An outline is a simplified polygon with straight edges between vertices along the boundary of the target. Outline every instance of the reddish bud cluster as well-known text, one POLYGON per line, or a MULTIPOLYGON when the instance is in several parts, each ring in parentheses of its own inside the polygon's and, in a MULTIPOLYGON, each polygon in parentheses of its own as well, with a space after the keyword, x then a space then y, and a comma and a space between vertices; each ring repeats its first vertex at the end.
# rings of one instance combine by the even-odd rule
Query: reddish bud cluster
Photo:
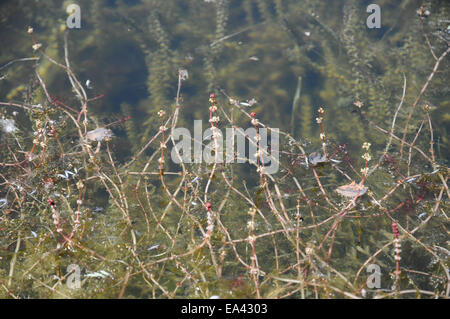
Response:
POLYGON ((216 101, 215 94, 213 93, 211 93, 209 97, 209 101, 211 105, 211 106, 215 106, 216 105, 216 101))
POLYGON ((50 127, 48 132, 48 136, 54 136, 56 134, 56 130, 52 127, 50 127))
POLYGON ((250 115, 253 119, 256 115, 256 113, 255 112, 251 112, 250 115))
POLYGON ((397 224, 395 223, 392 224, 392 228, 394 235, 394 237, 397 238, 399 237, 399 232, 397 226, 397 224))
POLYGON ((205 204, 205 208, 209 211, 211 210, 212 204, 208 202, 205 204))
POLYGON ((49 205, 54 206, 55 204, 55 203, 52 199, 48 199, 47 201, 49 205))

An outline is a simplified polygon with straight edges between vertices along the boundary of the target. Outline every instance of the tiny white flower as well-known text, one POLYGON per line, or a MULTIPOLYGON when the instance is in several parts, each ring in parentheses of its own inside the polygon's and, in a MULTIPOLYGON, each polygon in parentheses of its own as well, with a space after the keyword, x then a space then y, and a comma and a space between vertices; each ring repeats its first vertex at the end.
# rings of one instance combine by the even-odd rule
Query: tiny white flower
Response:
POLYGON ((371 159, 371 157, 369 153, 365 153, 363 156, 362 154, 362 158, 366 160, 366 161, 370 161, 371 159))
POLYGON ((181 81, 184 81, 188 79, 189 78, 188 71, 185 69, 180 69, 179 72, 179 77, 181 81))
POLYGON ((36 51, 42 47, 42 44, 40 43, 34 43, 32 47, 34 51, 36 51))

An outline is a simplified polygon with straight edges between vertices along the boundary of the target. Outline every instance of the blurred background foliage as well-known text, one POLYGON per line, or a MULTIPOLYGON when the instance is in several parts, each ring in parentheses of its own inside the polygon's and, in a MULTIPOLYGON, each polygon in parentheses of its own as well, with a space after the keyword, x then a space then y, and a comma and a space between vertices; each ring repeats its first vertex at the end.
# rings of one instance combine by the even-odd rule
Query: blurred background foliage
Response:
MULTIPOLYGON (((360 100, 371 120, 387 128, 402 96, 403 74, 408 78, 405 102, 399 117, 401 123, 433 67, 434 62, 422 34, 416 11, 422 1, 381 1, 381 29, 369 29, 366 25, 368 1, 217 0, 213 1, 191 0, 155 1, 98 0, 73 2, 81 6, 82 28, 70 30, 69 39, 70 58, 75 71, 83 81, 90 80, 95 94, 105 94, 104 98, 90 105, 90 111, 96 113, 104 123, 110 115, 121 113, 133 116, 127 127, 129 141, 124 144, 133 149, 160 124, 154 116, 159 109, 173 109, 179 68, 188 69, 190 79, 183 84, 183 99, 182 126, 191 127, 194 119, 207 119, 207 94, 222 89, 240 100, 256 99, 258 103, 252 108, 265 123, 294 133, 296 138, 319 142, 318 126, 314 125, 317 109, 321 106, 327 111, 324 122, 330 137, 341 144, 346 143, 353 149, 366 141, 382 144, 385 138, 376 134, 362 121, 354 102, 360 100), (301 92, 297 107, 293 109, 293 100, 301 76, 301 92)), ((2 3, 0 34, 4 44, 0 62, 4 63, 32 51, 26 29, 28 25, 34 26, 36 36, 50 57, 63 58, 62 31, 66 18, 65 7, 72 2, 48 1, 7 1, 2 3)), ((421 103, 427 102, 432 106, 439 154, 444 159, 448 157, 448 142, 449 112, 448 59, 445 59, 421 103)), ((447 1, 424 1, 425 6, 433 13, 425 21, 425 30, 432 34, 431 39, 436 52, 441 52, 446 46, 437 36, 448 36, 447 29, 450 6, 447 1)), ((19 64, 8 70, 8 79, 1 81, 0 92, 14 100, 26 91, 25 87, 14 87, 17 78, 26 77, 31 70, 31 62, 27 65, 19 64)), ((47 62, 39 66, 51 91, 63 92, 66 84, 47 62)), ((417 118, 421 120, 423 113, 417 112, 417 118)))

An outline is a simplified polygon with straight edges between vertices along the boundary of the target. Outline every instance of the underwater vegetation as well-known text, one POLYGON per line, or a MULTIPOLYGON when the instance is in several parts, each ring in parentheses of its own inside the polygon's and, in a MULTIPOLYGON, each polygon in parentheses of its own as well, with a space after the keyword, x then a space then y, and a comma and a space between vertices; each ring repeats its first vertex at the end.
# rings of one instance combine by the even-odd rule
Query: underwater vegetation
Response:
POLYGON ((378 1, 382 11, 382 28, 367 29, 366 1, 210 0, 80 1, 82 28, 67 29, 65 7, 71 2, 49 1, 11 1, 0 4, 0 36, 5 43, 0 56, 0 298, 266 298, 448 298, 450 294, 448 208, 449 108, 449 5, 447 1, 378 1), (272 137, 279 127, 279 151, 273 154, 261 144, 261 135, 240 137, 256 149, 256 160, 233 152, 232 158, 246 163, 218 161, 219 132, 229 128, 267 128, 272 137), (211 148, 213 162, 174 162, 175 128, 192 129, 194 120, 202 120, 213 135, 199 142, 211 148), (270 175, 261 156, 269 153, 280 169, 270 175))

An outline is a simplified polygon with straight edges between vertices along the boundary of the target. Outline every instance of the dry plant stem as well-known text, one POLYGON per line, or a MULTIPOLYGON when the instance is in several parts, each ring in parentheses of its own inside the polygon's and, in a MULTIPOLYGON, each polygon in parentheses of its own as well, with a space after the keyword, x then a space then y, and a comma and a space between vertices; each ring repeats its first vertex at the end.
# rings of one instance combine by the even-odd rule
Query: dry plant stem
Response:
MULTIPOLYGON (((64 240, 54 250, 45 252, 38 261, 23 273, 19 273, 19 262, 10 263, 9 284, 0 282, 7 296, 17 296, 7 288, 15 283, 10 280, 20 276, 24 279, 50 254, 57 254, 66 249, 76 248, 102 264, 118 263, 122 270, 120 278, 114 278, 115 295, 122 299, 134 280, 140 279, 153 297, 175 298, 184 293, 185 287, 198 287, 198 296, 206 298, 213 292, 201 283, 221 278, 230 264, 237 265, 237 272, 245 273, 246 279, 250 284, 248 291, 254 297, 330 297, 338 295, 350 298, 359 298, 362 287, 356 287, 361 271, 395 242, 390 241, 368 258, 353 279, 333 263, 331 256, 341 234, 344 218, 356 218, 360 221, 378 217, 382 222, 391 221, 397 224, 402 233, 401 239, 411 241, 438 261, 440 269, 444 268, 445 278, 440 271, 432 276, 450 279, 443 258, 439 257, 436 246, 429 245, 417 234, 435 217, 431 214, 410 228, 411 219, 407 219, 405 227, 399 223, 401 208, 409 208, 409 202, 394 202, 401 186, 410 191, 408 185, 421 176, 412 163, 417 153, 434 167, 431 175, 440 176, 439 194, 433 190, 434 202, 433 212, 446 217, 441 204, 446 192, 448 197, 447 176, 435 162, 433 129, 428 111, 411 144, 395 135, 396 121, 405 99, 407 77, 403 75, 403 92, 389 131, 376 127, 389 137, 383 156, 368 174, 368 159, 360 175, 347 159, 348 166, 341 167, 333 162, 327 163, 333 172, 326 176, 320 176, 317 167, 294 170, 300 160, 308 158, 300 145, 288 133, 279 133, 299 150, 290 152, 298 158, 292 164, 283 164, 262 147, 258 128, 266 126, 258 121, 251 121, 257 133, 255 140, 244 135, 244 140, 257 149, 256 162, 250 163, 256 167, 259 179, 258 197, 254 198, 254 190, 233 176, 233 165, 219 163, 217 109, 210 109, 211 128, 213 132, 215 157, 212 165, 189 166, 180 161, 179 172, 165 171, 164 159, 167 155, 166 143, 175 145, 173 134, 181 112, 180 97, 182 78, 179 70, 175 109, 160 122, 163 128, 147 141, 126 164, 118 166, 108 141, 88 143, 86 139, 88 116, 87 103, 97 98, 88 99, 84 90, 71 70, 65 37, 65 65, 56 62, 42 52, 42 56, 63 70, 67 75, 75 95, 81 101, 81 113, 52 97, 40 75, 35 73, 49 103, 68 119, 81 143, 77 152, 66 152, 56 135, 53 144, 51 138, 39 132, 38 143, 26 148, 18 138, 11 140, 5 149, 9 162, 0 166, 19 172, 16 180, 2 174, 0 187, 7 187, 8 214, 14 210, 21 212, 28 203, 32 209, 43 207, 53 213, 55 224, 46 228, 45 235, 39 238, 37 247, 42 247, 49 240, 64 240), (360 185, 364 186, 367 178, 389 153, 393 141, 409 146, 408 174, 402 174, 396 169, 397 182, 379 192, 375 187, 365 194, 374 204, 369 213, 359 216, 357 200, 359 193, 342 207, 338 196, 328 190, 336 185, 324 183, 324 179, 337 176, 341 179, 353 180, 350 175, 361 177, 360 185), (124 225, 117 233, 128 249, 116 260, 107 259, 94 249, 82 245, 85 231, 89 236, 88 209, 83 209, 89 193, 82 183, 98 185, 109 194, 109 205, 119 212, 118 218, 124 225), (58 183, 69 197, 59 199, 49 207, 40 194, 29 194, 27 202, 19 189, 29 171, 44 165, 57 147, 65 159, 76 157, 79 164, 92 167, 90 171, 84 170, 85 178, 74 177, 58 183), (229 206, 240 200, 239 210, 250 208, 246 231, 237 231, 229 217, 229 206), (281 178, 276 174, 264 174, 263 154, 268 156, 288 172, 281 178), (430 132, 430 151, 423 152, 418 146, 422 145, 423 126, 427 121, 430 132), (178 270, 170 286, 166 286, 167 274, 175 266, 178 270), (155 195, 150 187, 154 180, 163 187, 155 195), (151 145, 155 150, 151 155, 143 159, 145 152, 151 145), (270 267, 262 260, 269 248, 270 267), (144 230, 144 236, 135 233, 140 225, 144 230), (158 208, 160 196, 168 200, 158 208), (136 215, 144 225, 133 224, 136 215), (129 176, 138 181, 133 185, 129 185, 129 176), (343 284, 338 287, 333 283, 336 278, 343 284), (296 176, 298 171, 307 176, 296 176), (159 157, 160 165, 154 165, 159 157), (272 247, 263 247, 269 242, 272 247), (316 196, 318 186, 320 193, 316 196)), ((222 91, 231 104, 231 111, 219 106, 227 124, 236 130, 236 121, 255 119, 255 113, 248 114, 236 100, 230 98, 222 91)), ((39 283, 49 295, 56 293, 64 275, 55 283, 39 283)), ((322 150, 328 160, 335 156, 326 149, 324 128, 320 121, 322 150)), ((0 102, 0 105, 21 108, 24 112, 33 111, 34 106, 0 102)), ((9 235, 15 239, 16 250, 28 238, 14 232, 9 235)), ((425 204, 424 195, 417 196, 411 191, 412 205, 425 204)), ((41 130, 46 128, 51 118, 45 114, 41 130)), ((30 193, 34 187, 25 184, 25 192, 30 193)), ((408 290, 398 290, 396 295, 409 294, 408 290)), ((114 245, 114 240, 108 237, 104 242, 114 245)), ((107 235, 106 225, 100 225, 107 235)), ((445 287, 447 297, 450 284, 445 287)), ((432 295, 424 290, 424 295, 432 295)))
POLYGON ((298 199, 296 208, 297 210, 296 217, 296 221, 297 221, 295 238, 296 244, 296 259, 297 263, 296 265, 297 273, 297 277, 300 282, 300 287, 299 289, 301 293, 301 298, 305 300, 305 295, 304 282, 303 273, 300 266, 301 261, 300 256, 300 244, 301 240, 299 234, 300 220, 301 222, 302 218, 300 212, 300 202, 298 199))
MULTIPOLYGON (((131 226, 131 221, 127 212, 117 201, 109 187, 105 181, 105 178, 109 180, 116 190, 122 202, 127 206, 126 201, 120 191, 116 184, 107 176, 101 173, 101 168, 96 164, 95 157, 90 147, 85 144, 81 144, 86 154, 89 154, 90 160, 93 164, 98 174, 99 179, 103 184, 118 208, 121 209, 130 227, 130 232, 133 239, 133 247, 137 246, 136 245, 136 240, 135 236, 134 231, 131 226)), ((80 139, 84 138, 83 134, 77 120, 74 119, 72 115, 65 110, 62 110, 70 117, 77 128, 79 135, 80 139)), ((101 258, 106 260, 107 259, 101 256, 89 249, 78 244, 79 243, 74 242, 76 246, 81 248, 90 250, 92 252, 97 256, 101 258)), ((71 242, 70 238, 65 238, 70 242, 71 242)))
MULTIPOLYGON (((222 89, 221 88, 221 93, 226 97, 230 103, 231 104, 237 108, 240 112, 244 114, 250 119, 252 118, 250 114, 242 108, 242 107, 237 101, 233 99, 222 89)), ((299 149, 303 156, 306 156, 306 153, 303 148, 299 143, 295 143, 295 146, 299 149)), ((270 131, 273 130, 269 127, 268 127, 263 123, 259 121, 258 121, 259 126, 266 128, 270 131)), ((291 139, 293 138, 289 134, 282 131, 279 131, 280 135, 283 135, 291 139)), ((235 123, 228 118, 228 120, 230 124, 234 124, 235 123)))
POLYGON ((12 106, 24 109, 24 110, 29 111, 31 110, 31 108, 27 106, 20 104, 8 102, 0 102, 0 105, 7 106, 12 106))
POLYGON ((15 59, 7 63, 0 67, 0 71, 1 70, 8 67, 9 66, 17 62, 34 61, 36 61, 40 59, 41 58, 35 57, 31 57, 33 58, 25 58, 15 59))
POLYGON ((17 260, 17 256, 21 243, 21 235, 19 230, 18 234, 18 238, 16 244, 16 245, 13 256, 10 263, 10 269, 8 279, 7 287, 10 287, 12 282, 12 278, 13 278, 15 264, 17 260))
MULTIPOLYGON (((181 207, 176 199, 174 194, 170 193, 170 192, 165 183, 164 176, 166 175, 164 171, 164 151, 167 147, 166 143, 170 140, 175 144, 171 133, 166 140, 165 133, 168 123, 171 122, 172 129, 175 128, 178 119, 179 105, 177 107, 174 113, 173 117, 169 117, 169 119, 164 123, 162 116, 161 119, 161 124, 159 132, 155 137, 151 139, 132 161, 136 160, 139 155, 147 148, 156 137, 160 134, 162 135, 162 141, 159 148, 160 152, 159 167, 159 171, 160 179, 166 191, 174 202, 176 203, 178 207, 181 207)), ((185 167, 183 163, 182 166, 183 171, 176 174, 183 176, 175 194, 179 191, 184 181, 185 171, 185 167)), ((143 173, 147 170, 153 158, 157 153, 155 152, 149 159, 141 172, 143 173)), ((140 182, 140 178, 137 184, 139 186, 140 182)), ((127 167, 131 162, 126 165, 127 167)), ((179 160, 182 162, 180 157, 179 160)))
MULTIPOLYGON (((245 139, 249 141, 249 143, 255 145, 258 150, 257 163, 257 168, 259 172, 260 176, 260 180, 261 186, 264 191, 268 204, 272 211, 283 226, 288 234, 288 228, 286 223, 288 220, 285 209, 284 210, 284 205, 281 206, 286 219, 286 220, 283 219, 275 205, 272 197, 271 192, 268 187, 268 183, 266 178, 266 174, 262 174, 262 169, 260 164, 261 154, 262 149, 259 145, 258 141, 255 141, 244 135, 245 139)), ((251 115, 244 111, 238 103, 232 99, 231 100, 233 105, 237 107, 240 111, 244 113, 251 119, 253 118, 251 115)), ((257 136, 260 136, 257 129, 258 125, 267 128, 265 125, 258 121, 253 124, 257 133, 257 136)), ((269 156, 271 160, 277 161, 279 160, 272 156, 274 155, 268 154, 266 150, 263 150, 264 154, 269 156)), ((222 108, 221 109, 223 113, 227 119, 232 125, 234 124, 230 118, 222 108)), ((225 92, 222 89, 222 93, 227 96, 225 92)), ((241 131, 237 130, 240 134, 244 134, 241 131)), ((303 149, 300 146, 300 150, 304 153, 303 149)), ((238 127, 233 126, 236 130, 238 127)), ((281 195, 278 194, 280 199, 281 195)), ((280 134, 284 134, 281 131, 280 134)))
MULTIPOLYGON (((162 215, 158 223, 161 224, 164 219, 169 208, 172 204, 173 201, 178 207, 182 209, 182 205, 177 201, 176 197, 177 193, 181 190, 181 187, 183 183, 185 174, 182 175, 182 179, 174 193, 171 193, 165 181, 164 166, 164 151, 166 147, 166 144, 169 139, 165 140, 165 133, 166 127, 162 118, 161 119, 161 125, 160 129, 162 136, 162 140, 160 148, 161 154, 159 161, 160 180, 165 191, 169 195, 170 199, 168 204, 164 210, 162 215)), ((177 116, 178 113, 178 106, 175 112, 177 116)), ((150 163, 150 159, 147 163, 148 164, 150 163)), ((175 121, 173 125, 177 124, 175 121)), ((171 140, 173 141, 173 137, 171 140)), ((144 169, 146 169, 147 165, 144 169)))
POLYGON ((204 202, 208 204, 208 191, 217 166, 219 153, 218 135, 218 127, 217 129, 218 122, 217 109, 216 100, 214 94, 210 94, 210 105, 209 120, 212 132, 212 136, 214 141, 214 162, 206 184, 204 192, 204 202))
POLYGON ((254 217, 256 212, 257 211, 253 210, 249 212, 250 217, 249 226, 249 232, 248 241, 251 247, 251 264, 250 273, 252 276, 257 296, 258 299, 262 298, 261 297, 259 287, 259 281, 258 279, 259 275, 259 271, 258 260, 256 254, 255 242, 254 233, 254 217))
POLYGON ((372 174, 379 166, 384 159, 386 155, 389 151, 390 145, 391 147, 393 135, 395 131, 395 125, 398 114, 403 104, 405 98, 406 90, 406 77, 404 73, 403 74, 403 87, 402 96, 399 104, 394 115, 392 122, 389 138, 382 156, 380 158, 378 162, 373 169, 372 168, 368 175, 372 174))
POLYGON ((394 238, 394 254, 395 254, 394 258, 396 266, 394 273, 394 286, 398 292, 400 289, 399 285, 400 275, 401 274, 399 265, 400 263, 400 254, 401 242, 399 236, 399 234, 396 221, 392 223, 392 227, 394 238))
POLYGON ((393 137, 393 139, 400 142, 407 146, 409 146, 411 147, 423 156, 424 158, 425 159, 431 163, 432 161, 432 159, 424 153, 421 149, 416 146, 412 145, 409 143, 403 140, 397 136, 390 132, 382 128, 370 121, 368 122, 374 127, 381 132, 393 137))
MULTIPOLYGON (((178 79, 177 93, 176 98, 176 108, 173 115, 171 125, 171 130, 175 129, 176 125, 177 125, 179 114, 181 107, 180 101, 180 97, 182 78, 182 70, 179 70, 178 79)), ((181 158, 178 152, 176 152, 177 157, 178 155, 178 160, 181 166, 182 171, 180 173, 182 177, 174 193, 175 197, 181 189, 185 181, 186 175, 187 170, 184 163, 181 158)), ((173 134, 170 134, 170 139, 173 145, 175 146, 175 142, 173 136, 173 134)), ((165 211, 168 210, 169 206, 168 204, 165 210, 165 211)))
POLYGON ((131 220, 129 215, 128 208, 127 199, 123 195, 119 188, 111 179, 111 178, 104 174, 99 171, 100 180, 106 189, 111 198, 115 204, 117 208, 121 210, 129 228, 130 228, 130 232, 133 244, 133 249, 136 250, 136 237, 135 232, 133 229, 131 220), (118 200, 104 179, 108 180, 115 190, 122 204, 119 203, 118 200))
MULTIPOLYGON (((258 146, 255 140, 251 139, 241 131, 238 128, 236 124, 233 120, 232 117, 227 114, 224 109, 220 105, 220 110, 232 127, 231 128, 236 132, 242 136, 252 145, 258 148, 258 146)), ((268 157, 272 161, 276 162, 280 166, 288 170, 290 169, 285 167, 276 157, 268 153, 266 149, 259 148, 261 152, 261 156, 264 155, 268 157)), ((237 107, 238 109, 249 117, 249 119, 252 119, 251 115, 241 108, 241 106, 235 101, 232 99, 232 105, 237 107)), ((265 128, 269 131, 273 130, 262 123, 258 120, 258 125, 265 128)), ((306 156, 302 147, 297 143, 295 144, 302 153, 302 156, 306 156)), ((289 134, 279 131, 279 134, 287 136, 291 138, 289 134)), ((256 131, 258 135, 258 130, 256 130, 256 131)), ((230 111, 233 112, 233 109, 230 111)))
POLYGON ((228 178, 226 176, 224 172, 222 172, 222 177, 223 177, 225 182, 230 189, 244 199, 249 203, 251 207, 256 209, 259 215, 263 219, 267 226, 271 224, 269 222, 259 208, 256 205, 250 198, 246 196, 232 185, 228 178))
MULTIPOLYGON (((161 131, 158 131, 142 148, 136 155, 137 156, 132 157, 132 159, 124 165, 124 168, 126 168, 135 162, 144 151, 158 138, 161 133, 161 131)), ((149 162, 147 162, 147 167, 149 164, 149 162)), ((156 154, 155 152, 154 154, 156 154)), ((145 169, 144 170, 145 172, 145 169)))
MULTIPOLYGON (((402 226, 397 224, 400 229, 408 236, 408 238, 422 246, 425 250, 436 258, 441 265, 445 273, 447 278, 446 297, 449 297, 450 291, 450 276, 449 271, 447 267, 445 267, 445 261, 441 258, 432 250, 430 248, 415 237, 412 235, 420 228, 418 227, 410 232, 402 227, 402 226)), ((388 215, 392 220, 396 220, 394 219, 388 214, 388 215)))
POLYGON ((269 205, 271 205, 274 212, 276 212, 277 217, 282 223, 287 225, 289 221, 285 207, 283 203, 281 195, 278 186, 273 179, 272 179, 275 190, 285 219, 283 220, 279 213, 276 209, 275 205, 273 201, 271 193, 267 179, 267 175, 264 172, 264 168, 261 164, 262 160, 262 149, 260 143, 260 137, 257 125, 258 122, 254 121, 254 126, 256 133, 257 154, 256 159, 257 157, 257 171, 260 177, 260 187, 264 189, 266 198, 268 201, 269 205))
POLYGON ((338 211, 338 208, 332 203, 331 202, 328 197, 323 187, 315 168, 313 167, 311 167, 315 178, 317 183, 319 187, 319 188, 324 196, 325 199, 330 206, 333 207, 334 210, 338 211))
POLYGON ((385 294, 383 295, 378 295, 373 298, 376 299, 382 299, 387 298, 398 295, 411 294, 417 294, 418 292, 425 295, 429 295, 435 297, 439 297, 443 298, 448 299, 448 296, 445 296, 437 295, 435 292, 418 289, 419 290, 411 289, 409 290, 402 290, 385 294))
MULTIPOLYGON (((313 226, 314 225, 316 224, 315 216, 314 215, 313 204, 311 200, 305 193, 299 182, 296 177, 292 177, 293 180, 300 192, 300 193, 305 201, 306 199, 306 201, 308 205, 313 226)), ((319 236, 319 235, 317 227, 315 227, 314 230, 315 235, 318 240, 319 236)))
POLYGON ((436 167, 436 164, 434 152, 434 137, 432 125, 430 115, 429 117, 429 113, 426 109, 426 115, 429 126, 430 134, 430 148, 429 150, 431 157, 433 169, 437 168, 436 167))
POLYGON ((346 215, 348 211, 354 207, 355 207, 355 202, 354 200, 360 195, 357 195, 353 200, 348 203, 346 207, 345 207, 337 214, 336 215, 336 220, 333 224, 331 228, 328 232, 324 237, 318 248, 320 250, 325 242, 332 233, 334 233, 339 224, 342 220, 345 215, 346 215))
POLYGON ((147 236, 150 236, 150 223, 149 221, 147 212, 142 203, 138 194, 137 189, 138 191, 137 187, 134 187, 134 192, 136 200, 137 200, 142 212, 143 213, 146 224, 147 236))
MULTIPOLYGON (((385 213, 394 223, 396 223, 398 228, 403 232, 411 239, 422 246, 426 251, 434 256, 439 262, 442 266, 445 272, 448 281, 446 291, 446 297, 448 297, 450 292, 450 275, 447 268, 445 266, 444 261, 440 257, 424 244, 419 240, 412 235, 425 225, 431 219, 432 215, 428 216, 426 220, 410 232, 402 227, 398 222, 398 221, 391 217, 389 213, 386 208, 380 205, 378 201, 374 201, 385 213)), ((358 271, 355 278, 355 284, 360 273, 368 263, 386 248, 395 243, 394 239, 384 246, 368 259, 358 271)), ((437 201, 435 210, 437 211, 438 206, 443 193, 443 187, 437 201)))
MULTIPOLYGON (((340 279, 342 279, 349 288, 354 291, 356 289, 354 285, 340 272, 338 271, 333 267, 327 263, 313 250, 309 255, 309 259, 310 258, 314 257, 316 259, 326 268, 331 272, 336 274, 340 279)), ((312 283, 307 283, 310 284, 312 283)))
POLYGON ((421 30, 423 35, 425 39, 429 49, 435 61, 439 60, 438 59, 436 55, 430 42, 429 38, 424 29, 424 17, 419 17, 420 21, 421 30))
POLYGON ((427 80, 413 104, 410 112, 407 119, 401 140, 400 152, 400 156, 402 159, 403 152, 403 148, 406 143, 406 136, 408 128, 410 122, 415 109, 418 103, 428 87, 431 81, 438 69, 440 63, 444 58, 450 51, 450 46, 443 54, 437 59, 432 72, 430 74, 427 80))
POLYGON ((19 299, 19 297, 15 295, 12 291, 9 290, 3 282, 3 280, 1 284, 2 288, 6 291, 6 293, 14 299, 19 299))
POLYGON ((147 267, 150 267, 156 264, 161 263, 168 261, 173 260, 191 255, 195 253, 197 251, 201 249, 206 245, 210 238, 212 231, 208 230, 208 232, 204 234, 204 238, 202 242, 195 247, 190 250, 178 255, 174 255, 157 260, 146 264, 147 267))
MULTIPOLYGON (((332 249, 334 241, 334 237, 338 226, 350 209, 354 208, 356 205, 356 199, 360 196, 361 188, 359 188, 357 193, 355 197, 351 200, 349 204, 337 214, 337 219, 330 230, 329 231, 324 237, 318 248, 320 250, 322 247, 324 243, 329 236, 331 233, 332 235, 332 242, 329 249, 328 255, 328 259, 331 257, 332 249)), ((365 183, 367 177, 366 173, 360 183, 361 187, 363 187, 365 183)), ((367 169, 368 161, 366 158, 365 163, 365 170, 367 173, 367 169)))
MULTIPOLYGON (((86 93, 84 89, 74 74, 71 70, 69 59, 68 46, 67 37, 68 39, 68 33, 67 31, 64 35, 64 49, 66 68, 67 73, 69 80, 77 95, 81 102, 82 101, 83 101, 83 105, 84 109, 86 107, 87 97, 86 93)), ((86 109, 81 110, 83 111, 85 116, 85 120, 87 120, 87 116, 86 109)))
POLYGON ((130 279, 130 274, 132 270, 132 268, 130 268, 126 273, 124 280, 124 282, 122 286, 121 290, 118 296, 118 299, 122 299, 123 296, 128 283, 129 277, 130 279))
POLYGON ((67 295, 60 291, 55 289, 55 288, 49 286, 43 282, 39 279, 34 277, 34 276, 30 274, 29 277, 35 281, 37 283, 48 289, 54 293, 61 296, 62 297, 66 299, 72 299, 67 295))
MULTIPOLYGON (((240 255, 237 250, 235 241, 233 241, 233 240, 227 229, 220 220, 217 220, 218 224, 218 225, 225 234, 228 239, 227 245, 228 244, 230 244, 232 248, 236 258, 238 262, 239 262, 247 269, 251 269, 251 266, 245 262, 243 258, 240 255)), ((260 273, 260 274, 265 275, 265 272, 261 270, 260 273)), ((247 239, 242 239, 241 242, 247 241, 247 239)))
MULTIPOLYGON (((87 115, 86 111, 88 98, 84 89, 80 83, 75 75, 70 68, 68 56, 67 41, 67 32, 64 38, 64 45, 65 57, 66 65, 59 63, 50 57, 40 48, 39 52, 52 63, 66 70, 68 76, 71 83, 72 87, 82 102, 82 109, 78 117, 78 123, 80 119, 81 113, 84 113, 85 117, 84 123, 85 125, 85 134, 86 132, 86 127, 87 115)), ((41 78, 38 76, 40 82, 42 86, 47 97, 47 99, 51 104, 52 100, 49 95, 41 78)), ((37 44, 32 33, 32 39, 34 44, 37 44)))
MULTIPOLYGON (((418 130, 409 148, 408 157, 407 174, 408 175, 410 175, 411 162, 412 156, 412 148, 414 145, 422 129, 424 122, 424 120, 423 119, 418 130)), ((433 162, 432 165, 434 166, 433 162)))

